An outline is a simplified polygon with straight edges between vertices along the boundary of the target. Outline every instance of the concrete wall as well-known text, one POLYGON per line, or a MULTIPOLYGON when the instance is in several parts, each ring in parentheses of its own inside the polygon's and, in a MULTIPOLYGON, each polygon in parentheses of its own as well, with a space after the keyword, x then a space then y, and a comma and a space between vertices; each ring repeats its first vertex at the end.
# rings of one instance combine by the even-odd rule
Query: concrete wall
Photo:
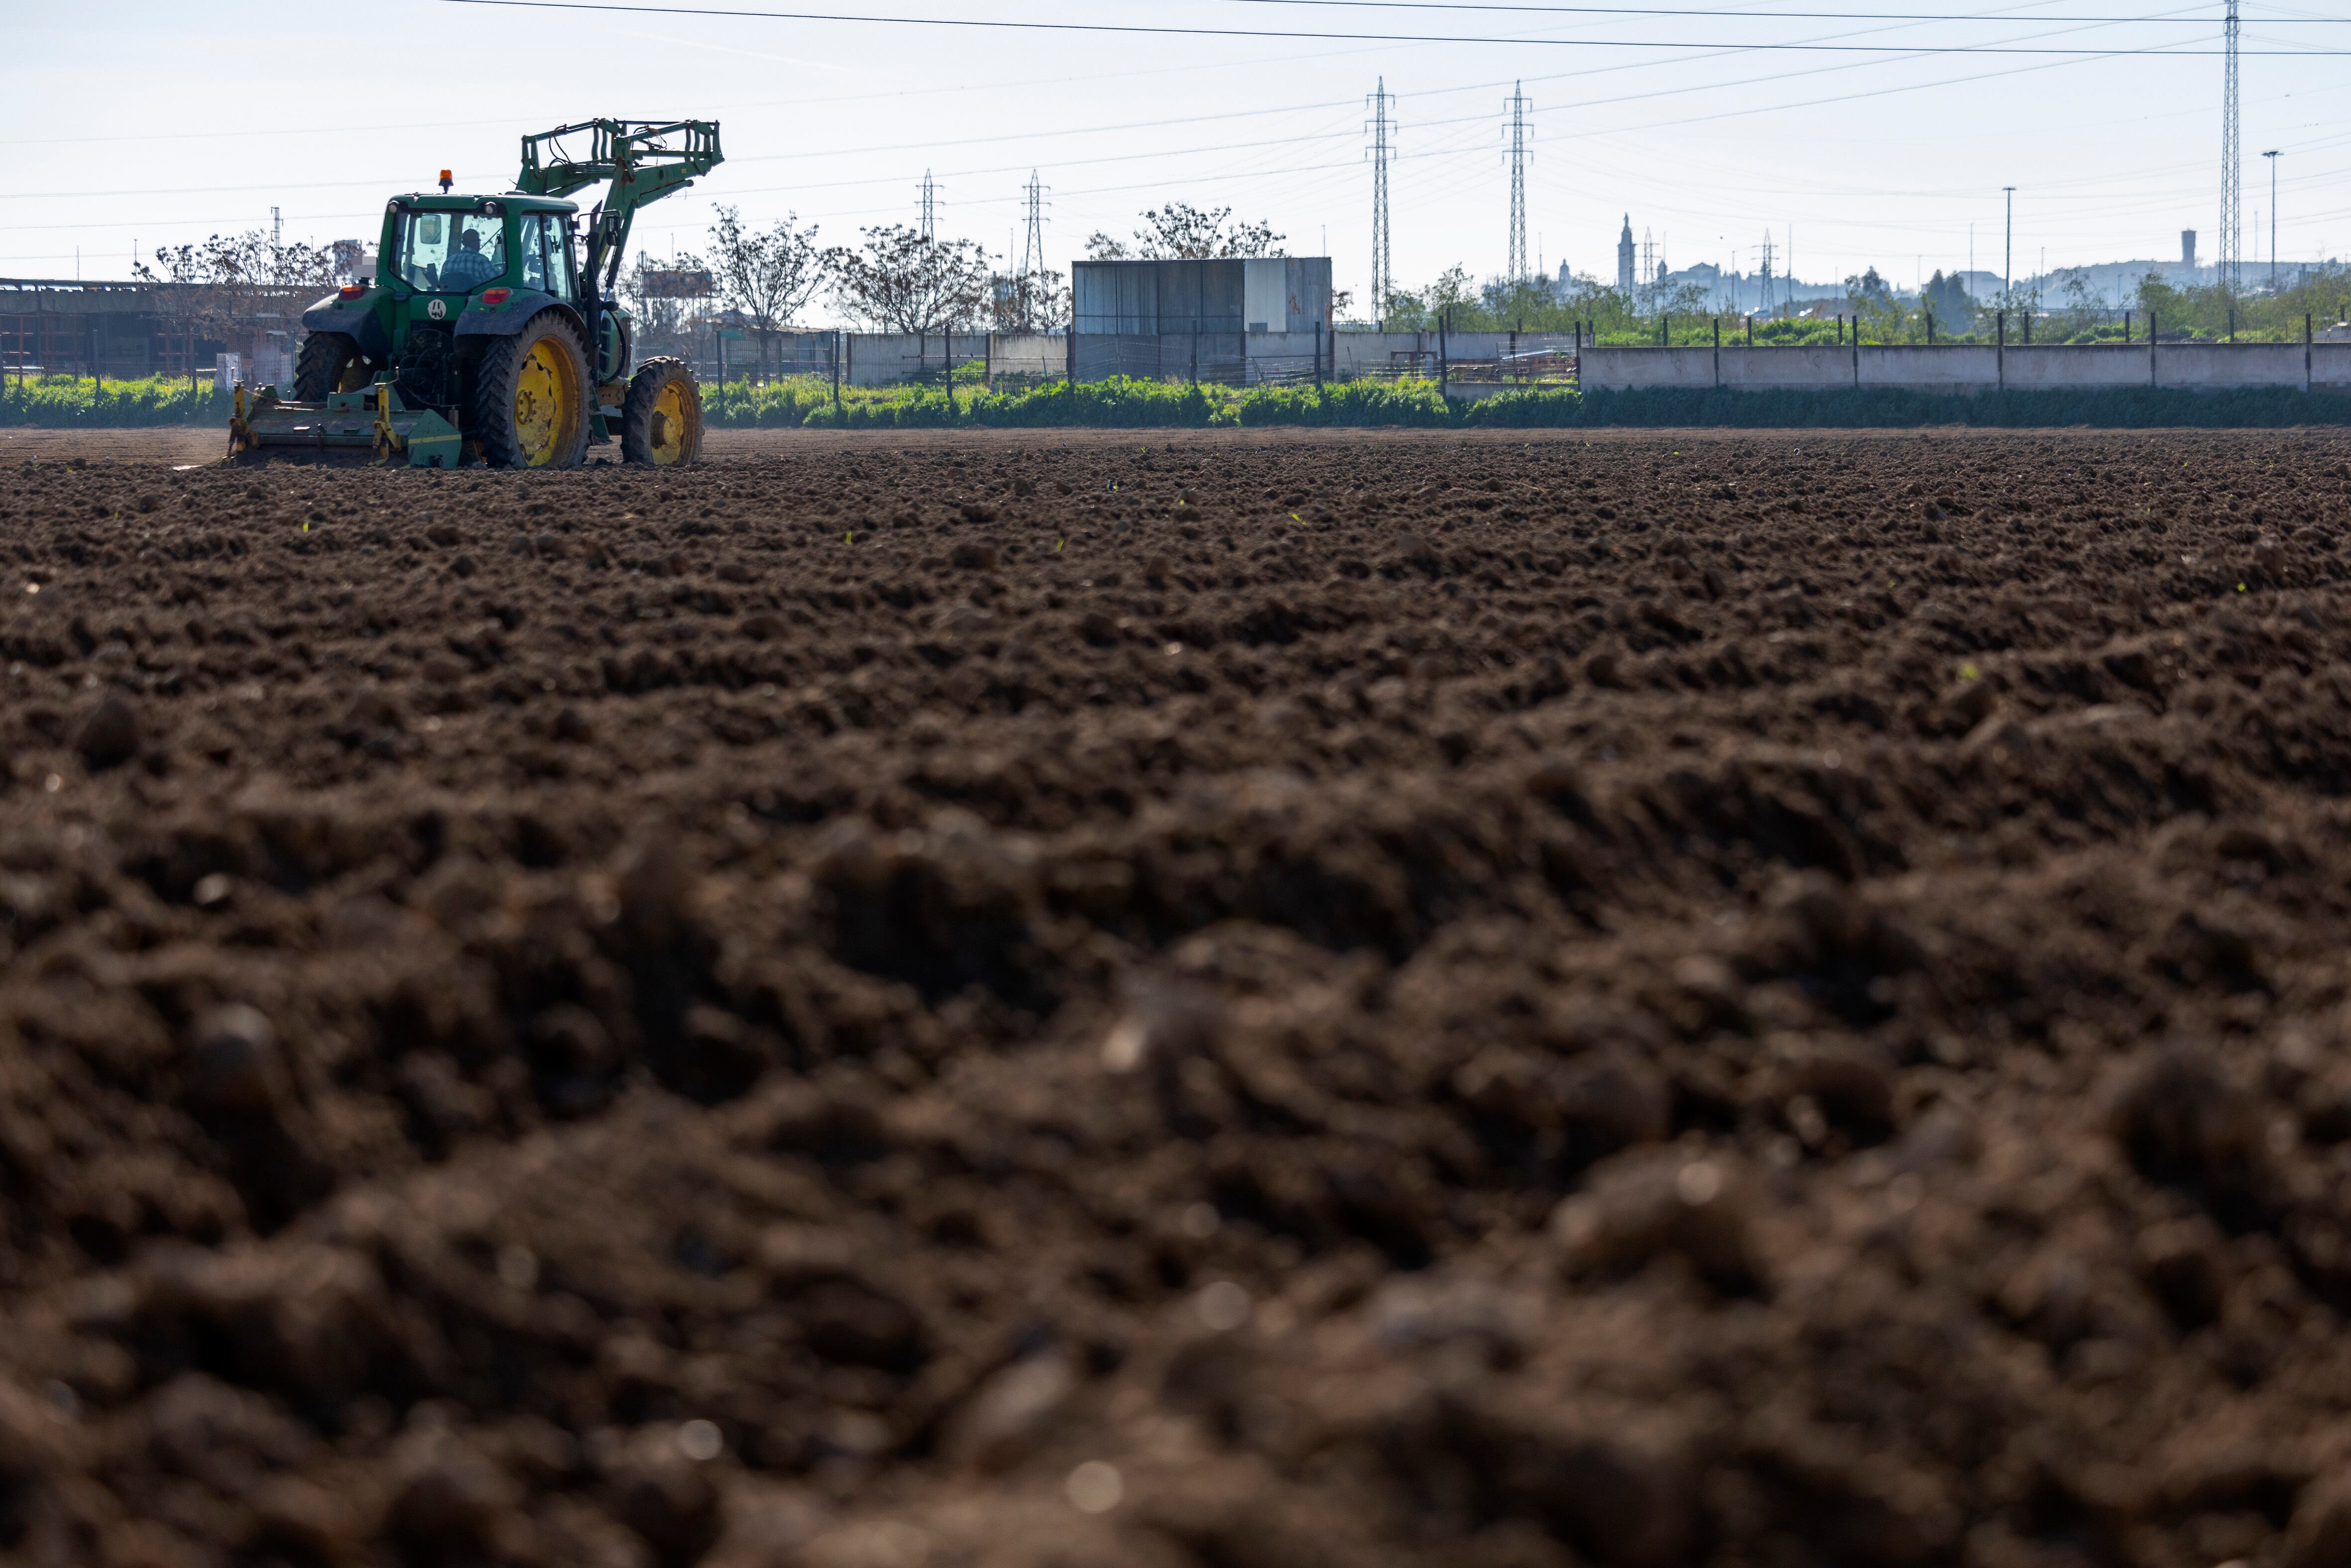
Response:
POLYGON ((1581 383, 1595 389, 1722 387, 1747 390, 1827 390, 1843 387, 1883 388, 1970 395, 2003 387, 2019 390, 2083 390, 2142 386, 2189 390, 2281 387, 2298 389, 2311 387, 2351 387, 2351 344, 2246 344, 2165 342, 2158 345, 1873 345, 1859 347, 1585 348, 1581 358, 1581 383))
MULTIPOLYGON (((2155 385, 2147 346, 2143 343, 2132 345, 2035 346, 2009 345, 2004 355, 2004 384, 2010 388, 2028 390, 2142 386, 2155 385)), ((2296 385, 2300 380, 2300 348, 2294 347, 2296 385)))
POLYGON ((1584 386, 1612 390, 1692 387, 1711 387, 1716 384, 1716 351, 1709 348, 1645 348, 1641 349, 1585 347, 1581 357, 1580 376, 1584 386))
MULTIPOLYGON (((1998 388, 2038 390, 2157 387, 2199 390, 2304 386, 2306 353, 2311 387, 2351 391, 2351 341, 2281 344, 1981 345, 1598 347, 1581 350, 1582 383, 1598 389, 1722 387, 1755 391, 1893 388, 1968 395, 1998 388)), ((811 333, 780 335, 777 346, 784 371, 829 375, 837 336, 846 383, 872 387, 938 371, 950 347, 956 365, 987 363, 995 372, 1059 379, 1068 372, 1071 339, 1057 333, 955 334, 951 345, 936 336, 811 333)), ((1114 376, 1184 380, 1197 379, 1228 385, 1312 378, 1318 338, 1308 330, 1259 333, 1081 334, 1076 340, 1077 376, 1083 382, 1114 376)), ((1341 332, 1319 339, 1326 377, 1390 376, 1405 370, 1437 375, 1440 342, 1437 332, 1341 332)), ((1512 353, 1570 352, 1571 339, 1503 333, 1446 334, 1443 348, 1459 396, 1514 389, 1506 368, 1512 353)), ((730 370, 742 373, 754 362, 752 348, 730 344, 730 370)))
MULTIPOLYGON (((1856 384, 1855 350, 1848 346, 1768 348, 1750 348, 1740 345, 1721 349, 1720 385, 1747 390, 1848 388, 1856 384)), ((1708 350, 1667 350, 1674 354, 1709 353, 1708 350)))
POLYGON ((1843 384, 1871 388, 1905 389, 1943 393, 1969 394, 1998 387, 2000 377, 2000 350, 1994 346, 1868 346, 1858 350, 1858 367, 1843 384))
POLYGON ((2158 344, 2154 384, 2202 390, 2304 384, 2304 359, 2303 345, 2158 344))

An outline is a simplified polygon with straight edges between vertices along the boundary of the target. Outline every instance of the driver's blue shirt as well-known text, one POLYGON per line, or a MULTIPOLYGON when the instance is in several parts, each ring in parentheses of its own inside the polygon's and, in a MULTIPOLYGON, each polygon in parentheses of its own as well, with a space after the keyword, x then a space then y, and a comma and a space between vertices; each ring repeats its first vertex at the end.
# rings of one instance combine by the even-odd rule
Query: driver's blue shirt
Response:
POLYGON ((451 291, 469 289, 497 276, 501 269, 479 251, 459 250, 451 256, 441 269, 441 282, 444 288, 451 291))

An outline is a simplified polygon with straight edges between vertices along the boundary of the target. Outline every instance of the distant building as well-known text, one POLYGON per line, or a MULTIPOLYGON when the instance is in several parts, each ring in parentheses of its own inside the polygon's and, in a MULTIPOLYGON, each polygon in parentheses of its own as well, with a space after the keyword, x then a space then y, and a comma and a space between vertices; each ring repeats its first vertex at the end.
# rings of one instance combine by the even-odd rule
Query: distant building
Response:
POLYGON ((2181 265, 2192 272, 2196 266, 2196 248, 2197 230, 2186 229, 2181 232, 2181 265))
POLYGON ((132 379, 159 374, 178 377, 209 372, 225 352, 239 358, 254 383, 291 380, 300 311, 318 298, 316 288, 267 289, 234 293, 134 281, 0 278, 0 373, 30 371, 132 379))
POLYGON ((1635 246, 1630 230, 1629 214, 1625 214, 1617 250, 1617 287, 1620 291, 1629 295, 1635 290, 1636 284, 1635 246))
POLYGON ((1281 337, 1304 340, 1299 354, 1307 364, 1332 329, 1332 267, 1328 256, 1136 260, 1079 260, 1072 263, 1076 371, 1081 382, 1118 374, 1153 378, 1178 373, 1205 381, 1237 382, 1246 376, 1250 357, 1266 357, 1249 340, 1281 337))

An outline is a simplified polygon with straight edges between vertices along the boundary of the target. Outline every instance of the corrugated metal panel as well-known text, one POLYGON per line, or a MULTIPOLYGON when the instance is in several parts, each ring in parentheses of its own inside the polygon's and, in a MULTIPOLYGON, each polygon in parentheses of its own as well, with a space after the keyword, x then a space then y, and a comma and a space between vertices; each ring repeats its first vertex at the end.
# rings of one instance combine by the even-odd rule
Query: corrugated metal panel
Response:
POLYGON ((1243 264, 1246 280, 1246 305, 1244 314, 1248 331, 1284 331, 1289 317, 1287 275, 1290 264, 1283 259, 1246 260, 1243 264))
POLYGON ((1285 324, 1280 329, 1295 332, 1311 332, 1317 321, 1328 324, 1331 318, 1331 290, 1332 265, 1329 257, 1288 257, 1283 264, 1286 298, 1285 324))
POLYGON ((1154 335, 1191 332, 1238 332, 1244 329, 1245 264, 1236 259, 1074 263, 1077 329, 1080 334, 1154 335))
POLYGON ((1076 329, 1081 334, 1156 334, 1160 311, 1158 263, 1080 262, 1074 267, 1076 329))

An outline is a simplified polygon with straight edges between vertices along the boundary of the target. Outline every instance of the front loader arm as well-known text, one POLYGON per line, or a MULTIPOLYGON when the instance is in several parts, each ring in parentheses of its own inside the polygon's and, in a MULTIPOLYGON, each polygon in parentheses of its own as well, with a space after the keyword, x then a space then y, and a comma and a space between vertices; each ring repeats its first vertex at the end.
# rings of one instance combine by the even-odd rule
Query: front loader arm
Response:
POLYGON ((640 208, 686 186, 723 161, 716 121, 641 122, 606 119, 584 122, 522 138, 522 165, 515 188, 523 193, 561 198, 609 179, 611 187, 590 218, 586 274, 590 286, 586 305, 591 364, 600 354, 601 299, 615 287, 635 214, 640 208), (584 136, 590 143, 581 156, 576 142, 584 136))

